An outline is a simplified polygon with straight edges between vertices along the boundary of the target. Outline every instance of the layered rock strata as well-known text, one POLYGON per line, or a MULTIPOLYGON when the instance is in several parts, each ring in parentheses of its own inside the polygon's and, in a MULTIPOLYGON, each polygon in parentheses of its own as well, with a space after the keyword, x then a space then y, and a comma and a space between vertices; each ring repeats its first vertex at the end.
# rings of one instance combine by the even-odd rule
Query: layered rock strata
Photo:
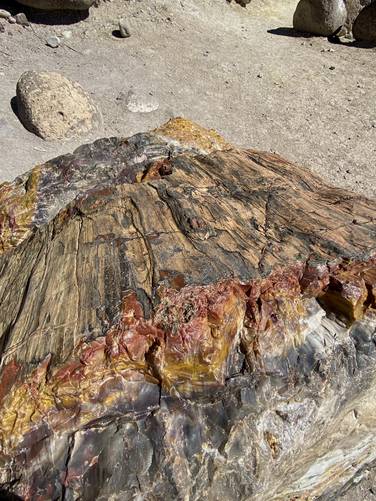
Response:
POLYGON ((3 495, 13 494, 25 500, 76 499, 88 500, 127 499, 252 500, 329 499, 348 487, 376 458, 376 425, 374 421, 376 385, 376 203, 354 194, 330 187, 309 172, 269 153, 236 149, 214 132, 177 118, 157 130, 126 139, 106 138, 53 160, 0 187, 0 331, 1 353, 0 392, 0 484, 3 495))

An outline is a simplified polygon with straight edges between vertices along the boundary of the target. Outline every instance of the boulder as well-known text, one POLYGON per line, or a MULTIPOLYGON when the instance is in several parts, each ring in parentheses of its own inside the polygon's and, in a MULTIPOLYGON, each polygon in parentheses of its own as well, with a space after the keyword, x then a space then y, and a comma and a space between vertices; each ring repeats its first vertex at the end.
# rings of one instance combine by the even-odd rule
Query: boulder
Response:
POLYGON ((39 9, 48 10, 86 10, 90 8, 94 4, 96 0, 16 0, 21 4, 31 7, 39 9))
POLYGON ((295 30, 321 36, 330 36, 345 24, 347 16, 346 8, 343 0, 300 0, 295 11, 293 19, 293 25, 295 30))
POLYGON ((364 8, 360 13, 356 19, 353 26, 353 35, 356 40, 375 43, 376 41, 376 3, 372 3, 372 4, 364 8))
POLYGON ((345 0, 346 7, 347 11, 347 18, 346 23, 345 25, 348 32, 352 31, 353 24, 360 12, 364 7, 372 3, 372 0, 345 0))
POLYGON ((182 119, 174 119, 159 129, 127 138, 105 138, 41 165, 0 189, 0 490, 4 498, 106 500, 111 499, 260 501, 300 499, 334 499, 376 459, 376 250, 375 201, 324 184, 318 177, 274 154, 233 147, 215 133, 182 119))
POLYGON ((64 139, 79 136, 89 131, 100 123, 100 115, 92 100, 79 84, 70 80, 61 74, 53 72, 45 72, 27 71, 22 75, 17 84, 17 108, 19 117, 26 129, 47 140, 64 139))

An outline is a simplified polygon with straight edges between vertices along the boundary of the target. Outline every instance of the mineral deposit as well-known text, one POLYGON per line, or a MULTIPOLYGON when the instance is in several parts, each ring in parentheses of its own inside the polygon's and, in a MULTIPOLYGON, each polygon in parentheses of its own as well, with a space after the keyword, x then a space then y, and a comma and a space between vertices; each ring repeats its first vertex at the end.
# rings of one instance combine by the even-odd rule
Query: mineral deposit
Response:
POLYGON ((99 140, 53 160, 0 187, 0 485, 4 496, 12 494, 26 500, 252 500, 259 501, 329 499, 338 495, 376 459, 376 204, 360 196, 325 185, 315 175, 272 154, 234 148, 216 133, 177 118, 161 128, 126 139, 112 138, 99 140))

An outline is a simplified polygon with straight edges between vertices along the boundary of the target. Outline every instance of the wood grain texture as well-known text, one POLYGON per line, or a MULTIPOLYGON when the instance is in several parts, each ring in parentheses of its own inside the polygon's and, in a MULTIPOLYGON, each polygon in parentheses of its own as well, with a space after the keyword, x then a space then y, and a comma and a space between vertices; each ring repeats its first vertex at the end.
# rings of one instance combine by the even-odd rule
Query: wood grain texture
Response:
MULTIPOLYGON (((352 193, 325 185, 315 176, 275 155, 232 147, 217 134, 182 119, 176 119, 158 129, 126 139, 103 139, 39 166, 15 181, 0 186, 0 327, 1 362, 0 385, 0 486, 30 500, 38 492, 41 499, 106 499, 116 492, 131 500, 142 491, 148 499, 218 499, 285 499, 296 494, 308 496, 339 490, 348 481, 342 461, 335 479, 327 480, 328 469, 309 486, 298 478, 332 447, 331 429, 347 416, 348 405, 373 388, 376 270, 376 203, 352 193), (120 459, 122 454, 137 455, 138 443, 146 448, 134 464, 120 459), (123 452, 112 444, 117 432, 125 445, 123 452), (109 447, 115 447, 114 456, 124 466, 114 466, 109 447), (244 445, 230 445, 240 433, 244 445), (301 425, 293 415, 300 408, 301 425), (278 410, 277 424, 269 417, 278 410), (308 452, 300 456, 304 443, 308 452)), ((353 461, 361 467, 376 453, 371 446, 368 456, 362 448, 353 461)))

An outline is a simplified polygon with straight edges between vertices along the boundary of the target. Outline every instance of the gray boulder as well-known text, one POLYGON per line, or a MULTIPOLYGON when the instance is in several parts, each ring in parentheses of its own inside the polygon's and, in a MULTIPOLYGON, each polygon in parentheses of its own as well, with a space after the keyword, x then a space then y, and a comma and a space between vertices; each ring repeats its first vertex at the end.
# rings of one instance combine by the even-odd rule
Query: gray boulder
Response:
POLYGON ((347 11, 347 18, 346 23, 345 25, 348 32, 352 31, 353 24, 355 20, 358 16, 362 9, 372 3, 372 0, 345 0, 346 7, 347 11))
POLYGON ((80 136, 100 124, 100 114, 91 99, 79 84, 68 79, 59 73, 51 72, 42 72, 28 71, 22 75, 17 85, 17 104, 19 117, 26 129, 47 140, 63 139, 80 136))
POLYGON ((370 42, 376 42, 376 4, 374 1, 372 4, 364 8, 360 13, 356 19, 353 26, 353 35, 356 40, 370 42))
POLYGON ((343 0, 300 0, 298 5, 294 14, 293 23, 294 28, 298 31, 310 33, 314 35, 324 36, 328 36, 332 34, 345 24, 347 17, 347 12, 345 4, 343 0))
POLYGON ((18 3, 28 6, 40 9, 49 10, 86 10, 90 8, 95 2, 95 0, 18 0, 18 3))

